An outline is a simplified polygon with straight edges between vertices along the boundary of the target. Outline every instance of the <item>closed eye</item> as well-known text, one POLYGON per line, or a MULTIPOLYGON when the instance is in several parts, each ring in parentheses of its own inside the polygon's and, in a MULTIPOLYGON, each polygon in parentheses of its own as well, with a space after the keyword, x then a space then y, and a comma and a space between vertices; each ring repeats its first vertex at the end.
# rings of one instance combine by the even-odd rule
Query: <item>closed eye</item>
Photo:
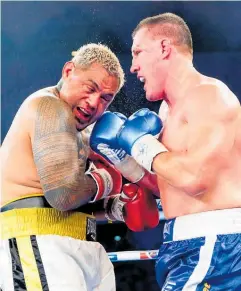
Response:
POLYGON ((87 89, 88 93, 94 93, 95 92, 95 88, 93 87, 87 86, 87 89))
POLYGON ((101 98, 105 100, 107 102, 108 102, 112 101, 113 97, 113 95, 108 94, 106 95, 101 95, 101 98))
POLYGON ((138 56, 140 54, 141 50, 134 50, 133 52, 133 56, 138 56))

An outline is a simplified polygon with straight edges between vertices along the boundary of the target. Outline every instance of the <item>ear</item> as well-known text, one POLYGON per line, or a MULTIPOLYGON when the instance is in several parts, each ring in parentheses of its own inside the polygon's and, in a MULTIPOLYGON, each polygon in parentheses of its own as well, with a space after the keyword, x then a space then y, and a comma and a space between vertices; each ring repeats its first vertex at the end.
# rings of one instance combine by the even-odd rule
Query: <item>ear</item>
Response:
POLYGON ((62 78, 64 79, 68 78, 71 73, 72 73, 75 68, 75 66, 73 62, 71 61, 67 62, 66 62, 63 68, 62 73, 62 78))
POLYGON ((161 39, 160 41, 161 53, 162 59, 166 59, 169 58, 171 51, 171 41, 168 39, 161 39))

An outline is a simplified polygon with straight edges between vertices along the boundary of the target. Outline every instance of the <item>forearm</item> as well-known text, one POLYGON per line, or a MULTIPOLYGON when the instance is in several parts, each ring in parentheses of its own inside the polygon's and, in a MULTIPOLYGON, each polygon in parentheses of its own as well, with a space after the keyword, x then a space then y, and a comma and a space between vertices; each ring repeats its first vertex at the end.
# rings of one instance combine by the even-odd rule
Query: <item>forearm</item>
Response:
POLYGON ((155 174, 153 174, 147 171, 145 171, 145 173, 143 177, 135 184, 137 184, 142 188, 148 189, 150 193, 160 198, 160 192, 157 183, 157 175, 155 174))
POLYGON ((204 171, 199 170, 196 164, 192 163, 186 154, 178 154, 170 152, 162 152, 155 157, 152 164, 152 169, 157 175, 162 177, 169 184, 174 187, 186 192, 191 195, 197 195, 201 193, 205 190, 204 175, 204 171))
MULTIPOLYGON (((137 162, 150 172, 153 171, 157 176, 161 176, 165 180, 171 185, 184 191, 191 195, 196 195, 204 191, 204 189, 202 181, 204 181, 203 177, 204 177, 202 168, 201 168, 204 164, 197 155, 193 157, 186 153, 177 153, 169 152, 167 148, 160 142, 150 135, 145 135, 136 141, 131 149, 131 153, 137 162)), ((155 193, 155 183, 153 183, 152 188, 155 193)), ((145 182, 150 185, 147 179, 144 177, 145 182)), ((207 170, 204 171, 207 173, 207 170)))
POLYGON ((77 208, 86 203, 95 195, 97 191, 97 187, 96 183, 93 178, 84 174, 77 173, 67 176, 63 181, 59 181, 55 187, 49 190, 48 187, 45 187, 44 192, 46 198, 49 203, 52 207, 57 209, 61 211, 66 211, 77 208))

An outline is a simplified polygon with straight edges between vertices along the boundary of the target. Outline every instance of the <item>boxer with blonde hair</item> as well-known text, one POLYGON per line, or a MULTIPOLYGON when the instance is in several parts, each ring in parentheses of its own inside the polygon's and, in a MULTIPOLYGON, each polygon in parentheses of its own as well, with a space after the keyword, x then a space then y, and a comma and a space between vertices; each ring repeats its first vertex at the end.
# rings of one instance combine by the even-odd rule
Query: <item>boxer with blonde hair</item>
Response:
POLYGON ((157 205, 149 190, 145 190, 134 184, 127 184, 122 188, 122 175, 134 182, 146 171, 130 156, 119 169, 114 168, 109 162, 90 149, 89 141, 92 125, 100 118, 124 84, 124 72, 115 54, 103 44, 89 44, 81 47, 74 55, 73 59, 64 65, 61 79, 57 85, 40 90, 32 94, 23 102, 1 147, 2 175, 1 231, 0 262, 0 287, 4 290, 73 290, 93 290, 116 291, 113 267, 104 249, 96 240, 96 219, 118 220, 126 223, 129 229, 137 231, 156 226, 159 221, 157 205), (146 209, 145 215, 141 212, 146 209))
POLYGON ((92 214, 84 211, 80 206, 120 192, 122 188, 122 175, 111 166, 96 158, 92 159, 91 167, 87 169, 87 160, 90 156, 89 140, 90 124, 94 123, 103 113, 113 100, 115 96, 124 84, 124 72, 116 56, 107 46, 99 44, 89 44, 80 47, 73 58, 64 65, 60 82, 55 86, 42 89, 29 96, 23 103, 17 113, 1 147, 1 176, 2 186, 1 209, 0 286, 4 290, 64 290, 115 290, 115 280, 113 267, 104 249, 96 240, 96 225, 95 218, 92 214))

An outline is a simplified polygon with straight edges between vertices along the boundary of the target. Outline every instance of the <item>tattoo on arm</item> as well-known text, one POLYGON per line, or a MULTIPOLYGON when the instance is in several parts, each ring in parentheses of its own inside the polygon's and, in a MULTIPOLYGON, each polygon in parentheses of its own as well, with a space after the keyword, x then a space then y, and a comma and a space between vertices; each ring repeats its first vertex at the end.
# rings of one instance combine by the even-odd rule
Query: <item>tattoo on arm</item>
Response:
POLYGON ((67 104, 60 100, 52 97, 42 97, 38 105, 36 114, 34 138, 33 143, 33 151, 34 159, 38 172, 45 196, 49 203, 54 207, 60 210, 67 210, 75 208, 88 201, 96 192, 96 186, 94 181, 89 177, 85 175, 85 168, 86 158, 83 144, 81 139, 77 139, 77 133, 73 116, 71 111, 67 104))

